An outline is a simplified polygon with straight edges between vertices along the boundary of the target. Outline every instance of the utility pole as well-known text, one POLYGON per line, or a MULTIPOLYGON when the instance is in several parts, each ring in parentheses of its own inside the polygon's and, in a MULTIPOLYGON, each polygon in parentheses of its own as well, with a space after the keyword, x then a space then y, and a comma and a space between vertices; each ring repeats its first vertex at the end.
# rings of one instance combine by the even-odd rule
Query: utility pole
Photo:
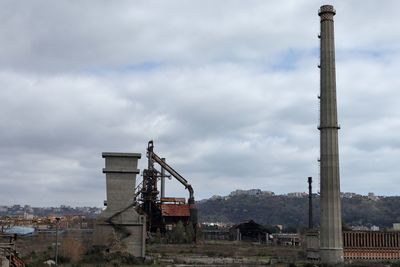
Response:
POLYGON ((60 217, 56 217, 56 240, 55 247, 56 245, 55 252, 55 267, 58 267, 58 248, 59 244, 58 243, 58 235, 59 225, 60 217))
POLYGON ((312 177, 308 177, 308 181, 309 187, 308 185, 309 191, 309 227, 308 227, 310 230, 313 229, 313 215, 312 194, 312 177))

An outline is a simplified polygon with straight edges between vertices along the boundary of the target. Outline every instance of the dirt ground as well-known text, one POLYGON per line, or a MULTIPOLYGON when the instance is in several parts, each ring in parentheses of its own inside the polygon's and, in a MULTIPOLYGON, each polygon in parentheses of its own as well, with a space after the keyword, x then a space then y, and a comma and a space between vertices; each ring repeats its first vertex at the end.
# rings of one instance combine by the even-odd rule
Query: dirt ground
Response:
MULTIPOLYGON (((286 262, 287 263, 299 261, 303 258, 303 253, 301 248, 287 247, 275 247, 257 244, 247 243, 238 243, 226 241, 209 241, 196 244, 155 244, 147 245, 147 259, 146 264, 156 266, 210 266, 214 265, 233 266, 268 266, 272 263, 286 262)), ((37 262, 46 258, 53 259, 55 250, 55 237, 35 236, 30 237, 22 237, 17 240, 17 248, 22 258, 29 262, 37 262)), ((79 243, 82 249, 80 256, 84 258, 85 251, 90 247, 90 240, 86 238, 82 238, 79 243)), ((60 237, 60 255, 65 251, 66 237, 60 237)), ((90 266, 90 264, 81 262, 77 265, 84 266, 90 266)), ((100 264, 97 261, 96 266, 108 266, 108 263, 100 264)), ((74 243, 71 247, 75 248, 78 243, 74 243)), ((114 261, 110 266, 115 265, 114 261)), ((79 263, 78 259, 75 263, 79 263)), ((62 264, 66 266, 69 264, 62 264)))
MULTIPOLYGON (((248 243, 243 242, 239 243, 228 241, 209 241, 196 244, 153 244, 147 245, 147 256, 145 261, 141 260, 137 261, 124 255, 105 255, 101 253, 93 253, 88 255, 87 252, 91 245, 91 239, 87 236, 81 236, 79 239, 77 236, 69 237, 60 237, 60 254, 65 254, 70 256, 68 261, 61 261, 60 266, 88 266, 99 267, 114 266, 176 266, 180 267, 197 266, 260 266, 283 267, 316 267, 320 265, 308 263, 304 260, 304 253, 302 248, 298 247, 290 247, 268 246, 264 244, 248 243)), ((28 264, 28 266, 44 266, 43 261, 49 259, 54 259, 55 238, 51 236, 33 236, 31 237, 22 237, 17 240, 17 249, 22 257, 28 264)), ((393 266, 400 267, 398 263, 365 263, 348 263, 344 266, 365 267, 388 267, 393 266)))
POLYGON ((155 244, 148 246, 147 250, 148 254, 163 266, 194 266, 203 265, 248 266, 273 266, 279 266, 278 263, 282 263, 285 266, 291 263, 302 261, 304 257, 302 249, 298 247, 285 247, 267 246, 262 244, 244 243, 240 243, 225 241, 209 241, 194 245, 180 244, 155 244))

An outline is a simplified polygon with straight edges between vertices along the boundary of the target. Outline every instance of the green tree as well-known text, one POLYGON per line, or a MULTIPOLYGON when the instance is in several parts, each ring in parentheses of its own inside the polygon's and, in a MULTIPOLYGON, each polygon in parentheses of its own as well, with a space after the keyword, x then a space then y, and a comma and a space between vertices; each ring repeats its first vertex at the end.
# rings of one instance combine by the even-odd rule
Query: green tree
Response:
POLYGON ((157 228, 156 234, 155 236, 154 243, 161 243, 161 239, 162 239, 160 228, 157 228))
POLYGON ((203 235, 202 228, 198 226, 196 226, 196 234, 195 232, 196 238, 196 242, 202 241, 203 239, 203 235))
POLYGON ((184 243, 185 241, 185 229, 183 224, 182 221, 179 221, 172 231, 171 236, 172 242, 175 243, 184 243))
POLYGON ((195 234, 194 230, 193 225, 192 223, 188 223, 185 228, 186 236, 185 234, 186 239, 186 243, 192 243, 194 242, 195 234))

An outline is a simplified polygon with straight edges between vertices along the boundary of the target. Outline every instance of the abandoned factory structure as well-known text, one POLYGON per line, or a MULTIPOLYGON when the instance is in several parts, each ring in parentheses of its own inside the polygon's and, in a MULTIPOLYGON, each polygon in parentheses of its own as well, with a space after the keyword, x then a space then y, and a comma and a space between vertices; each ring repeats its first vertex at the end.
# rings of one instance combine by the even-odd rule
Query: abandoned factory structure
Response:
POLYGON ((136 177, 140 172, 137 166, 142 154, 136 153, 123 153, 105 152, 101 155, 105 160, 105 167, 102 172, 106 174, 106 183, 107 199, 103 204, 107 207, 100 216, 95 231, 94 242, 96 246, 103 247, 110 251, 124 251, 138 257, 144 257, 147 233, 164 232, 170 229, 180 221, 186 224, 192 224, 195 230, 197 226, 197 211, 194 198, 194 190, 187 180, 171 167, 164 158, 160 158, 154 151, 154 143, 150 141, 147 148, 148 167, 143 172, 143 180, 136 185, 136 177), (185 198, 165 197, 165 181, 166 177, 172 177, 179 181, 189 192, 187 204, 185 198), (155 168, 157 163, 161 169, 155 168), (159 189, 161 189, 161 197, 159 189))

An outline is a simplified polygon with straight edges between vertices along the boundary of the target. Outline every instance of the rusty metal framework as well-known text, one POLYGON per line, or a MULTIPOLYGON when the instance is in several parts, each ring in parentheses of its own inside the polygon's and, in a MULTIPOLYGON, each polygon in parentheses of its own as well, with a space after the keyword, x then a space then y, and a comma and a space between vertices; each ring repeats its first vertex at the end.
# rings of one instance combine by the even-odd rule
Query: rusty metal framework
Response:
POLYGON ((166 163, 165 159, 158 156, 154 151, 154 142, 149 140, 147 150, 148 166, 143 171, 143 181, 136 189, 135 197, 139 203, 140 210, 147 215, 148 230, 155 233, 158 229, 162 232, 166 232, 167 224, 175 224, 179 221, 186 223, 192 223, 195 229, 197 225, 197 209, 195 205, 194 192, 193 188, 186 179, 168 164, 166 163), (186 203, 184 198, 180 198, 159 196, 158 183, 161 179, 161 192, 165 190, 163 180, 166 177, 165 172, 178 181, 188 190, 189 194, 188 202, 186 203), (156 169, 155 164, 160 166, 161 170, 156 169))
POLYGON ((0 232, 0 260, 1 262, 1 257, 3 257, 9 261, 9 266, 18 267, 24 267, 26 266, 24 262, 19 258, 16 251, 16 247, 15 243, 16 239, 16 235, 5 234, 0 232))

